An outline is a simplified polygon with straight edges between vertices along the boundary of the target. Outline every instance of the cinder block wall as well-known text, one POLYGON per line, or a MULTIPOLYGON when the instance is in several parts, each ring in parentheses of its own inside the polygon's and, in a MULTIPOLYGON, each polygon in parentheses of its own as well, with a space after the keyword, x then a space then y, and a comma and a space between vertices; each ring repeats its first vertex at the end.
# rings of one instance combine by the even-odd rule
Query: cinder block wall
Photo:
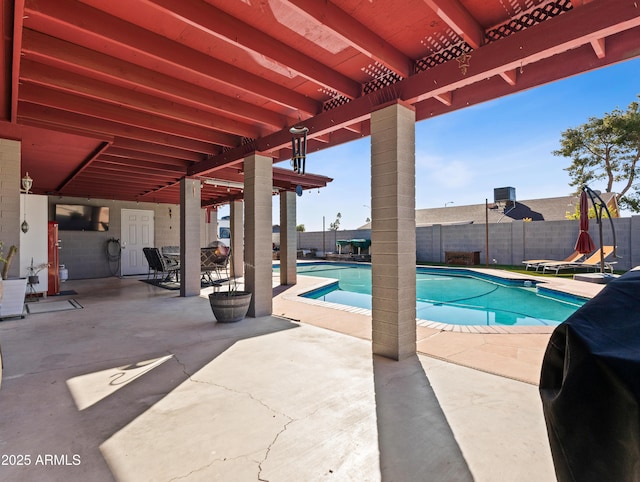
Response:
MULTIPOLYGON (((20 228, 21 222, 20 213, 21 163, 20 142, 0 138, 0 239, 4 244, 3 250, 6 258, 10 245, 20 246, 20 228)), ((19 276, 19 255, 15 256, 8 273, 10 278, 19 276)))
MULTIPOLYGON (((563 221, 514 222, 508 223, 489 224, 489 264, 519 265, 524 259, 551 259, 562 260, 573 252, 579 229, 579 221, 567 220, 563 221)), ((479 251, 481 265, 486 264, 486 224, 468 224, 466 225, 439 225, 416 228, 416 259, 420 262, 444 262, 445 251, 479 251)), ((613 219, 616 237, 618 259, 609 258, 608 261, 616 261, 616 269, 627 270, 640 265, 640 215, 630 217, 613 219)), ((325 231, 326 252, 337 252, 335 240, 358 238, 370 239, 370 230, 325 231)), ((322 249, 322 232, 300 232, 298 236, 298 249, 322 249)), ((603 244, 608 245, 614 244, 610 221, 606 218, 603 223, 603 244)), ((599 229, 594 219, 590 221, 590 233, 597 246, 599 245, 599 229)))
POLYGON ((60 261, 68 269, 69 279, 80 279, 109 277, 117 274, 117 263, 110 263, 107 256, 106 249, 107 241, 111 238, 121 239, 121 209, 137 209, 154 211, 155 241, 155 246, 172 245, 177 247, 180 243, 180 205, 170 204, 144 203, 128 202, 94 199, 89 200, 69 197, 59 197, 51 196, 49 200, 49 219, 54 220, 55 204, 78 204, 98 206, 108 206, 110 210, 110 223, 109 230, 105 232, 89 231, 59 231, 59 239, 61 240, 60 261))

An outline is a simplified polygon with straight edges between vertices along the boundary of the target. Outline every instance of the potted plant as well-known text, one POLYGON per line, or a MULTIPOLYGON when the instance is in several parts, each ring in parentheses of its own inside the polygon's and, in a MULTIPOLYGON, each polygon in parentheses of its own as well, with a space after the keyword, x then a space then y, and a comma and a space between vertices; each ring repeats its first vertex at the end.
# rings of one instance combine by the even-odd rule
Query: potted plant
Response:
POLYGON ((233 258, 229 248, 220 244, 217 249, 221 257, 226 256, 225 270, 227 275, 227 291, 218 291, 219 285, 217 286, 215 291, 209 295, 210 306, 217 321, 221 323, 227 323, 240 321, 246 316, 251 300, 252 293, 246 291, 238 290, 237 282, 235 276, 232 279, 229 274, 229 265, 231 265, 231 271, 235 273, 233 269, 233 258))

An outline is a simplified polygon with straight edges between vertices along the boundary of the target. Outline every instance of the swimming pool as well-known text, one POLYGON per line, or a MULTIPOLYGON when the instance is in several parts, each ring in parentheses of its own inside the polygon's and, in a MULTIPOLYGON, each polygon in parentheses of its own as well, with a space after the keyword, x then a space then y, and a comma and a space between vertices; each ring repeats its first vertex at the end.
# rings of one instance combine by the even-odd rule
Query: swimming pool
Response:
MULTIPOLYGON (((416 277, 416 306, 418 319, 456 325, 529 326, 554 326, 563 321, 585 303, 586 299, 545 289, 528 280, 510 280, 463 269, 418 267, 416 277)), ((369 265, 324 263, 306 263, 298 265, 297 272, 302 275, 330 278, 336 281, 302 295, 309 298, 371 310, 371 270, 369 265)))

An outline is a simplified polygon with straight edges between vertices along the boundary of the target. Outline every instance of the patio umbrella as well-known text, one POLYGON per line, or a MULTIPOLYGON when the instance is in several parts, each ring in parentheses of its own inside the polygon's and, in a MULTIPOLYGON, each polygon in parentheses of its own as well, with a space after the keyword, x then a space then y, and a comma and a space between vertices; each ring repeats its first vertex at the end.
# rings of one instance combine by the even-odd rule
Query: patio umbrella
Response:
POLYGON ((582 254, 587 254, 592 252, 596 249, 594 243, 589 233, 588 200, 586 192, 582 191, 580 199, 580 232, 574 249, 582 254))

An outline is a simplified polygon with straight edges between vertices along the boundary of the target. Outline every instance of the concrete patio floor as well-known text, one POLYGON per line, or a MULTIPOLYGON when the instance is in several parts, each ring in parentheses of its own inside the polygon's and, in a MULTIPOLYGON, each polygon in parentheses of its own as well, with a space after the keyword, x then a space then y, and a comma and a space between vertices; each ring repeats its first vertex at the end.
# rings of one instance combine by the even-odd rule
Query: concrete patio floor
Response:
POLYGON ((216 325, 205 297, 180 298, 177 292, 154 287, 134 278, 68 281, 63 287, 78 294, 41 300, 41 304, 68 298, 76 299, 84 309, 37 314, 0 323, 0 334, 5 364, 0 400, 0 481, 171 481, 273 481, 349 480, 360 481, 550 481, 555 479, 537 387, 540 356, 549 334, 497 335, 437 332, 420 326, 418 348, 426 353, 398 362, 371 355, 366 316, 297 302, 290 297, 307 282, 301 276, 295 288, 275 288, 274 316, 216 325))

